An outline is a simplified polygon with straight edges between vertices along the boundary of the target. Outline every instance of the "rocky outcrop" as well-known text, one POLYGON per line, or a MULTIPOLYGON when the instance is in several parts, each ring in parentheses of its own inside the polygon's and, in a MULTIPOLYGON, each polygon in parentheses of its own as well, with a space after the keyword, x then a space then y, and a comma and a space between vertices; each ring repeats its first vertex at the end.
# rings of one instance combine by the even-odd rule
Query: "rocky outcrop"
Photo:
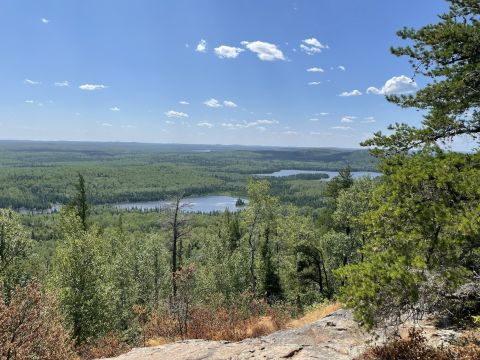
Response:
POLYGON ((353 319, 351 312, 346 310, 338 310, 327 317, 298 329, 284 330, 260 338, 248 339, 238 342, 192 340, 182 341, 150 348, 137 348, 114 359, 119 360, 138 360, 142 359, 157 360, 191 360, 210 359, 214 360, 259 359, 309 359, 342 360, 352 359, 364 349, 371 336, 361 330, 353 319))
MULTIPOLYGON (((263 337, 248 339, 238 342, 195 340, 180 341, 155 347, 133 349, 128 353, 112 359, 119 360, 201 360, 205 359, 218 360, 265 359, 285 359, 350 360, 356 357, 368 346, 373 344, 375 338, 377 344, 381 343, 385 337, 383 331, 372 334, 363 331, 353 319, 352 311, 341 309, 317 321, 300 328, 279 331, 263 337)), ((424 321, 422 327, 429 343, 438 346, 449 342, 461 334, 455 330, 438 329, 424 321)), ((406 324, 403 329, 405 333, 412 324, 406 324)))

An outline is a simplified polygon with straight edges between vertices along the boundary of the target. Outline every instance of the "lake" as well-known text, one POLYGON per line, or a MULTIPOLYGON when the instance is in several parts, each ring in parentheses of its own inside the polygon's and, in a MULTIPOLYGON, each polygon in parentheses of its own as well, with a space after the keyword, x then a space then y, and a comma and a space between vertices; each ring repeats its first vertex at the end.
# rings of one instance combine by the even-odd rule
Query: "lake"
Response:
MULTIPOLYGON (((255 174, 256 176, 269 177, 283 177, 301 174, 315 174, 319 173, 328 174, 329 178, 323 180, 328 180, 338 175, 339 173, 338 171, 308 170, 304 170, 286 169, 267 174, 255 174)), ((353 178, 355 179, 359 178, 363 176, 369 176, 373 178, 381 175, 381 173, 368 171, 352 171, 351 173, 353 178)))
MULTIPOLYGON (((209 213, 214 211, 218 211, 222 212, 226 209, 233 212, 241 210, 244 207, 237 207, 236 205, 237 197, 214 195, 209 196, 195 197, 186 198, 182 200, 182 204, 188 204, 184 211, 191 212, 198 212, 209 213)), ((137 209, 142 211, 159 209, 167 207, 170 202, 168 201, 148 201, 144 202, 140 202, 120 203, 112 205, 116 208, 132 210, 137 209)))

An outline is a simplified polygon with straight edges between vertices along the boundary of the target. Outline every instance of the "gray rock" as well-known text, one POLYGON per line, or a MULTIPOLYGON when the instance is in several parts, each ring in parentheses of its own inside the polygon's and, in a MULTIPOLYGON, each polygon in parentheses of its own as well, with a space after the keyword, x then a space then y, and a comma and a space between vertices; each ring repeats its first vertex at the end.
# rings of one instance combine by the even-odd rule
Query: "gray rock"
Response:
POLYGON ((291 359, 350 360, 362 352, 371 338, 367 333, 361 330, 354 320, 350 311, 341 309, 322 319, 298 329, 291 329, 276 332, 267 336, 235 342, 196 340, 179 341, 174 343, 148 348, 135 348, 128 353, 112 359, 119 360, 138 360, 142 359, 157 360, 199 360, 203 359, 222 360, 265 359, 291 359))

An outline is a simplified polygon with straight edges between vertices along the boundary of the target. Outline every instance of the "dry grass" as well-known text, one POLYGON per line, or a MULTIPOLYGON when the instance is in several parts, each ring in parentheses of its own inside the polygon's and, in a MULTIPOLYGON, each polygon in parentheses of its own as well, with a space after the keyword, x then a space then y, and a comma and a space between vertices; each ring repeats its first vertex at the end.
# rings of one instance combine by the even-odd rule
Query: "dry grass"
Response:
POLYGON ((326 305, 324 304, 320 305, 309 311, 302 317, 298 319, 294 319, 288 322, 286 327, 291 329, 294 328, 299 328, 314 322, 323 318, 342 308, 342 305, 339 303, 335 303, 326 305))

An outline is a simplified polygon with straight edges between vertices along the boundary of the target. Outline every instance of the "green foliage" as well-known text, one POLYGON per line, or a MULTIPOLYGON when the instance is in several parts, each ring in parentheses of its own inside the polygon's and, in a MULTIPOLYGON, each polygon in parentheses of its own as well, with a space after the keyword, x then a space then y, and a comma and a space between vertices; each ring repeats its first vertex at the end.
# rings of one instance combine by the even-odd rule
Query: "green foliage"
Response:
POLYGON ((442 302, 446 294, 453 294, 460 285, 474 280, 472 276, 480 270, 479 236, 480 190, 478 183, 480 176, 479 154, 465 154, 447 153, 437 150, 433 153, 426 151, 411 157, 397 158, 398 164, 383 165, 387 175, 374 193, 373 210, 368 213, 366 223, 369 242, 363 249, 364 262, 348 266, 338 272, 345 282, 342 299, 354 308, 359 319, 370 325, 393 316, 397 318, 408 313, 417 315, 434 308, 438 311, 448 306, 448 302, 442 302))
POLYGON ((389 155, 406 152, 411 149, 430 145, 440 141, 447 141, 459 135, 468 135, 477 139, 480 132, 480 113, 478 109, 480 105, 480 84, 478 80, 480 75, 480 7, 477 0, 449 0, 450 8, 448 13, 440 15, 439 23, 427 25, 419 29, 404 28, 397 33, 403 39, 412 41, 412 45, 392 49, 392 53, 398 56, 407 56, 416 74, 421 74, 434 80, 413 95, 391 95, 387 97, 389 101, 408 108, 412 107, 427 110, 421 127, 417 128, 402 124, 396 124, 389 129, 394 131, 392 135, 386 136, 380 132, 376 133, 374 138, 364 142, 364 145, 376 145, 376 155, 389 155))
POLYGON ((19 284, 25 283, 29 276, 27 267, 33 244, 29 238, 25 229, 21 224, 18 215, 11 210, 0 209, 0 287, 8 300, 10 294, 15 288, 19 284))

